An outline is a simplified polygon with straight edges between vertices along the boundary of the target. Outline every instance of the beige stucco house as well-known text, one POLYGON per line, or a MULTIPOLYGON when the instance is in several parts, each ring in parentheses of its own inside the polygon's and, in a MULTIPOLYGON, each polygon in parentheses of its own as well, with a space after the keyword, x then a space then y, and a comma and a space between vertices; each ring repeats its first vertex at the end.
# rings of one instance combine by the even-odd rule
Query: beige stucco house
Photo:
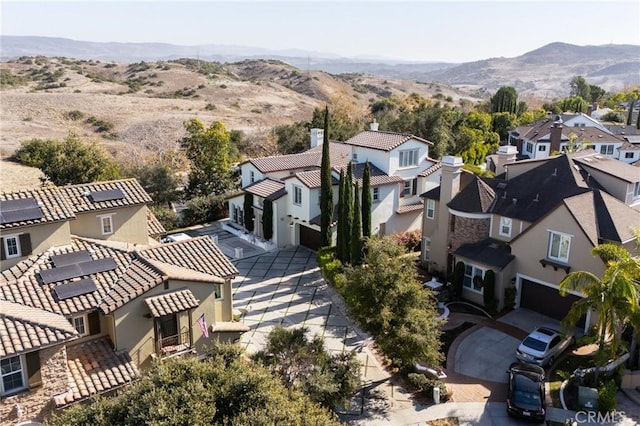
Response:
MULTIPOLYGON (((423 245, 422 256, 432 269, 448 275, 459 261, 464 264, 464 280, 462 297, 479 304, 484 305, 484 290, 478 277, 483 277, 489 269, 496 275, 495 299, 500 310, 505 306, 506 289, 516 289, 515 308, 524 307, 561 320, 582 293, 575 291, 564 297, 559 295, 558 284, 571 271, 583 270, 602 276, 605 266, 601 260, 591 256, 592 247, 607 242, 622 245, 634 255, 638 255, 633 233, 640 225, 640 213, 636 208, 640 194, 635 195, 635 182, 640 182, 638 169, 625 163, 605 157, 591 150, 539 160, 516 161, 507 150, 502 150, 502 166, 505 172, 495 178, 481 178, 463 171, 461 158, 448 156, 442 159, 442 181, 439 187, 424 194, 423 245)), ((586 328, 592 319, 588 317, 582 321, 586 328)))
POLYGON ((0 361, 2 365, 0 387, 0 419, 9 424, 27 420, 42 420, 52 411, 87 399, 97 394, 113 393, 133 380, 156 359, 184 355, 205 356, 206 350, 214 340, 235 341, 247 327, 232 321, 231 281, 238 272, 208 236, 162 245, 151 237, 161 235, 164 231, 147 206, 152 200, 136 181, 131 179, 2 194, 0 198, 0 241, 2 246, 0 285, 0 361))

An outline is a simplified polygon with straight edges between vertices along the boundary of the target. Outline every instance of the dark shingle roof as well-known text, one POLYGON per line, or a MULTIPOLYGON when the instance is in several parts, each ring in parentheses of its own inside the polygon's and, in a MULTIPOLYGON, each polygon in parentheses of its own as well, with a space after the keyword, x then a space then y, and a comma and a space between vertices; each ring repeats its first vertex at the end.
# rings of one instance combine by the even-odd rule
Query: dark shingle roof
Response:
POLYGON ((511 254, 511 249, 507 243, 489 238, 479 242, 467 244, 463 244, 453 253, 457 256, 463 257, 480 263, 502 269, 516 257, 511 254))
POLYGON ((433 145, 433 143, 429 141, 410 134, 380 131, 365 131, 356 135, 344 142, 345 144, 385 151, 390 151, 411 139, 425 143, 429 145, 433 145))
MULTIPOLYGON (((495 191, 486 181, 479 177, 476 177, 467 185, 447 205, 451 209, 463 212, 480 213, 488 213, 495 199, 495 191)), ((496 184, 496 180, 485 179, 495 184, 496 184)))
POLYGON ((588 150, 583 155, 571 155, 573 161, 579 164, 582 168, 589 169, 594 169, 616 177, 632 183, 640 181, 640 174, 637 169, 627 163, 598 154, 592 150, 588 150))

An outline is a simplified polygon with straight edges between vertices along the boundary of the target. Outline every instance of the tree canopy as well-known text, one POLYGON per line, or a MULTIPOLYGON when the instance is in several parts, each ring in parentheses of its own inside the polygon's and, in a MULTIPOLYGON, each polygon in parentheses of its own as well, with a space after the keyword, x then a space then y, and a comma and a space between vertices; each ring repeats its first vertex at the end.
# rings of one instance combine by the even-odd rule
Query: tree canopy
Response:
POLYGON ((148 425, 166 426, 181 425, 210 425, 215 424, 238 425, 288 425, 295 426, 303 424, 326 425, 339 425, 334 415, 311 400, 301 392, 294 389, 288 389, 264 367, 247 363, 240 355, 240 350, 217 350, 211 357, 203 361, 193 358, 177 358, 156 363, 143 377, 118 396, 107 398, 98 398, 86 405, 77 405, 48 420, 47 424, 54 426, 76 424, 100 426, 119 425, 127 426, 148 425))
POLYGON ((26 165, 39 168, 54 185, 63 185, 87 183, 103 180, 117 179, 120 175, 120 168, 110 155, 100 146, 96 143, 83 142, 75 134, 69 134, 63 141, 35 139, 23 142, 20 148, 14 153, 14 158, 26 165))
POLYGON ((490 100, 491 108, 491 112, 504 112, 516 114, 518 107, 518 97, 516 89, 512 87, 508 86, 503 86, 498 90, 490 100))
POLYGON ((221 121, 215 121, 208 128, 198 119, 194 118, 184 123, 187 135, 182 138, 181 145, 191 163, 187 192, 191 196, 206 196, 212 194, 223 194, 228 190, 231 184, 231 134, 221 121))

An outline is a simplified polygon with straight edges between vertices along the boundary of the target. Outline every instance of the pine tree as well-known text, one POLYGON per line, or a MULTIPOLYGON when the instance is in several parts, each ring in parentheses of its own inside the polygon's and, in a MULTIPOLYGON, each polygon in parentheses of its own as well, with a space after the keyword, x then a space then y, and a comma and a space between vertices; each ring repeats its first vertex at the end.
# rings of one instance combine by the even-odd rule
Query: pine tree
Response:
POLYGON ((321 188, 320 193, 321 227, 321 247, 330 246, 332 241, 332 234, 331 225, 333 214, 333 194, 330 159, 329 134, 329 116, 328 107, 326 107, 324 121, 324 133, 321 164, 321 188))
POLYGON ((343 206, 344 200, 344 190, 345 180, 344 169, 341 169, 340 173, 339 188, 338 211, 337 233, 336 248, 336 256, 340 261, 344 261, 344 243, 343 239, 344 227, 345 223, 343 217, 344 210, 343 206))
POLYGON ((362 233, 363 237, 370 237, 371 233, 371 218, 372 200, 370 184, 370 167, 369 162, 366 162, 363 173, 362 186, 362 233))
POLYGON ((344 197, 345 201, 342 206, 344 210, 343 218, 344 218, 343 238, 344 252, 344 263, 348 264, 352 264, 351 253, 351 230, 353 223, 354 212, 353 209, 353 194, 352 190, 353 184, 352 164, 349 162, 346 175, 344 191, 344 197))
POLYGON ((362 237, 361 230, 361 220, 360 222, 361 214, 360 201, 359 186, 357 181, 354 188, 354 205, 353 209, 354 213, 353 217, 353 221, 351 229, 351 243, 350 247, 351 253, 351 261, 353 265, 357 265, 361 263, 363 256, 361 242, 362 237))

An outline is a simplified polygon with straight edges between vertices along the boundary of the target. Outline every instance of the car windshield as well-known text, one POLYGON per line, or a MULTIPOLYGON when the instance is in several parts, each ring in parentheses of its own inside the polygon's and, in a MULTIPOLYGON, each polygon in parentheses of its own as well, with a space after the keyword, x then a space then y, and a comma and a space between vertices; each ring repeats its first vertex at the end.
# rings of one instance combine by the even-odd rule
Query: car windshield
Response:
POLYGON ((541 400, 539 386, 538 384, 527 377, 522 375, 515 375, 513 386, 513 401, 519 405, 524 406, 541 406, 541 400))
POLYGON ((527 347, 537 351, 544 352, 546 349, 547 344, 544 342, 540 340, 534 338, 530 336, 529 336, 523 341, 523 345, 527 347))

